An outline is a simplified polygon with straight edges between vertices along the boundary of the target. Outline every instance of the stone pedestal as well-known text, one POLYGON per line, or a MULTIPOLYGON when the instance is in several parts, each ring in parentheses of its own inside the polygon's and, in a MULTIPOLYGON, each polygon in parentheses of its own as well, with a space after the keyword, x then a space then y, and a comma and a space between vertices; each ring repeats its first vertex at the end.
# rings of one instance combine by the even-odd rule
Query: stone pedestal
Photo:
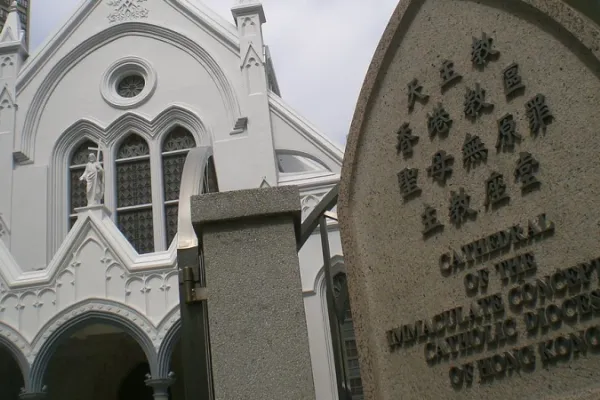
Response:
POLYGON ((78 213, 78 218, 83 216, 88 213, 96 217, 101 219, 106 216, 106 217, 110 217, 111 213, 109 209, 103 204, 95 205, 77 208, 74 210, 78 213))
POLYGON ((315 398, 296 244, 300 221, 300 199, 297 187, 280 187, 208 194, 192 197, 192 221, 202 244, 205 264, 215 400, 311 399, 315 398))

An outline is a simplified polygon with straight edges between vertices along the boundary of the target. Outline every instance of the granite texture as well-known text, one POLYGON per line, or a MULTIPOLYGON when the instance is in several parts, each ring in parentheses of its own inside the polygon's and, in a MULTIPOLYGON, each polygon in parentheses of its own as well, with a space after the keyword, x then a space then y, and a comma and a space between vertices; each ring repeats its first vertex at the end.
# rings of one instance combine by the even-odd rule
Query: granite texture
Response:
POLYGON ((295 223, 300 207, 300 202, 297 188, 270 188, 257 190, 219 193, 196 197, 192 202, 195 230, 201 231, 209 297, 208 306, 213 374, 216 400, 314 399, 315 396, 296 244, 295 223))
MULTIPOLYGON (((361 371, 366 399, 544 399, 551 398, 595 399, 600 356, 592 354, 544 369, 540 362, 534 372, 494 380, 491 384, 479 384, 476 371, 472 388, 454 391, 448 379, 448 368, 498 353, 491 351, 450 360, 431 367, 425 363, 422 344, 390 352, 385 331, 460 306, 467 307, 471 300, 465 294, 462 273, 445 279, 438 269, 440 254, 545 212, 556 223, 556 235, 531 247, 538 264, 538 276, 600 256, 598 241, 600 234, 600 160, 600 33, 598 27, 559 0, 470 1, 466 0, 404 0, 399 3, 375 53, 359 98, 347 143, 342 173, 338 210, 354 320, 360 352, 361 371), (540 190, 523 196, 513 174, 516 159, 522 151, 531 152, 540 163, 538 177, 542 183, 540 190), (528 129, 525 103, 539 93, 544 94, 555 119, 545 133, 533 138, 528 129), (458 229, 449 224, 448 209, 450 193, 462 187, 471 195, 473 208, 478 212, 477 219, 458 229), (523 140, 512 153, 496 153, 497 121, 506 113, 513 113, 523 140), (484 208, 485 181, 494 170, 504 174, 511 198, 509 205, 488 211, 484 208), (465 89, 479 83, 486 90, 486 100, 495 105, 493 111, 470 123, 463 115, 465 89), (468 172, 463 168, 461 150, 467 133, 480 136, 488 150, 488 161, 468 172), (494 47, 501 53, 481 71, 472 67, 470 56, 472 37, 480 38, 483 31, 494 39, 494 47), (454 156, 453 173, 444 187, 433 182, 426 172, 434 152, 443 149, 454 156), (426 115, 441 101, 454 121, 448 138, 429 138, 426 115), (424 190, 419 198, 404 203, 400 193, 396 174, 406 167, 419 169, 418 184, 424 190), (502 70, 517 61, 526 88, 523 94, 507 102, 502 85, 502 70), (396 133, 403 122, 409 122, 414 135, 419 136, 413 157, 405 158, 396 151, 396 133), (443 233, 424 240, 421 234, 424 203, 437 208, 439 219, 446 225, 443 233), (452 60, 464 80, 441 94, 440 66, 444 59, 452 60), (417 101, 411 114, 407 110, 407 84, 416 77, 430 98, 425 105, 417 101)), ((535 345, 541 340, 572 331, 578 327, 563 327, 532 339, 521 332, 517 345, 535 345)), ((479 264, 491 270, 489 294, 507 291, 501 285, 491 262, 479 264)), ((516 316, 522 332, 522 316, 516 316)), ((594 325, 592 320, 578 326, 594 325)))
POLYGON ((214 193, 192 196, 191 204, 192 216, 192 223, 196 226, 201 226, 207 223, 229 221, 247 218, 280 215, 287 215, 293 218, 295 232, 299 234, 301 219, 301 209, 299 191, 297 186, 282 186, 273 188, 263 188, 214 193))

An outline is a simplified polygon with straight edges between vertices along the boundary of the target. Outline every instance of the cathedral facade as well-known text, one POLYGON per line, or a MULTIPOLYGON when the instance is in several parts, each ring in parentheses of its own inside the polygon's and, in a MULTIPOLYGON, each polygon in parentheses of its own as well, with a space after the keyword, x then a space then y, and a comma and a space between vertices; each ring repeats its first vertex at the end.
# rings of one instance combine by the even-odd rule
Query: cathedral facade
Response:
MULTIPOLYGON (((180 327, 176 249, 192 245, 196 237, 189 230, 189 202, 182 195, 202 193, 199 176, 183 176, 185 159, 199 148, 210 151, 213 177, 220 192, 266 186, 293 185, 300 187, 303 218, 338 181, 343 151, 285 103, 280 94, 272 58, 263 40, 264 9, 259 1, 239 1, 232 9, 233 22, 227 22, 199 2, 188 0, 84 0, 64 26, 46 40, 35 53, 29 54, 17 6, 14 2, 0 36, 0 368, 0 399, 182 399, 181 362, 178 342, 180 327), (102 174, 90 179, 90 159, 102 174), (94 187, 100 178, 102 188, 94 187)), ((304 297, 316 398, 324 400, 337 398, 332 347, 329 333, 320 237, 311 237, 299 254, 304 297)), ((336 224, 329 225, 333 268, 343 272, 343 261, 336 224)), ((351 329, 346 336, 348 369, 358 369, 351 329)), ((353 379, 353 389, 359 394, 360 378, 353 379)))

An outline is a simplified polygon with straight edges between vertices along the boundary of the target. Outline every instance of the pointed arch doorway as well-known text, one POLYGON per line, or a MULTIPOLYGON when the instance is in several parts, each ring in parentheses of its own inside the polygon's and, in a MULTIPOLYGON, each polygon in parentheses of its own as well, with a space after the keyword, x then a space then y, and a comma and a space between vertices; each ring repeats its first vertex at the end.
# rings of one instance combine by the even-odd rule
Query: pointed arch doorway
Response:
POLYGON ((21 389, 24 385, 24 378, 18 363, 8 348, 0 344, 0 399, 5 400, 18 400, 21 389))
POLYGON ((147 358, 142 348, 134 338, 118 326, 101 323, 92 323, 79 329, 67 337, 61 339, 51 356, 44 377, 44 381, 48 388, 46 400, 118 400, 122 399, 135 400, 153 400, 153 390, 145 385, 145 374, 150 371, 147 358))

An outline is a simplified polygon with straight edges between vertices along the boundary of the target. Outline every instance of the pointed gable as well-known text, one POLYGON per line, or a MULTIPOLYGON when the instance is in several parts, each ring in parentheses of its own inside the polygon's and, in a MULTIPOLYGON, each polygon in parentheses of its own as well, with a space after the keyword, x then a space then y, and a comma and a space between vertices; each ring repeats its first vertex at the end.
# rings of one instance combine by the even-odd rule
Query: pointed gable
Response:
POLYGON ((296 112, 278 96, 274 93, 270 93, 269 100, 272 121, 273 139, 275 145, 276 151, 283 152, 292 150, 296 155, 317 161, 317 163, 324 166, 328 172, 337 174, 340 173, 343 156, 343 150, 329 138, 323 134, 307 120, 302 117, 296 112))
POLYGON ((0 43, 19 42, 25 43, 25 33, 22 26, 18 13, 17 8, 17 2, 13 1, 10 6, 8 11, 9 13, 6 20, 2 30, 0 33, 0 43))
POLYGON ((241 64, 242 68, 248 68, 260 66, 263 62, 262 57, 259 56, 259 55, 254 48, 254 46, 250 45, 243 60, 241 64))
MULTIPOLYGON (((195 5, 186 0, 152 0, 131 3, 149 10, 147 14, 125 2, 113 0, 84 0, 64 26, 41 46, 38 52, 29 58, 21 70, 17 82, 17 97, 22 98, 23 118, 19 118, 15 135, 14 158, 21 163, 34 162, 36 141, 44 111, 51 97, 64 79, 72 77, 74 68, 83 63, 106 47, 112 46, 110 52, 121 52, 116 58, 123 57, 123 49, 127 44, 127 37, 145 38, 157 41, 167 46, 171 46, 192 58, 205 69, 209 78, 214 84, 223 100, 225 111, 234 124, 239 115, 239 108, 235 86, 230 80, 236 68, 235 64, 239 59, 239 42, 234 25, 226 22, 201 4, 195 5), (114 13, 130 9, 138 12, 125 13, 126 17, 113 18, 114 13)), ((51 127, 52 131, 60 131, 64 127, 51 127)), ((96 76, 104 72, 94 70, 96 76)), ((99 68, 103 63, 93 62, 99 68)))
POLYGON ((16 109, 16 103, 13 95, 9 89, 8 85, 5 85, 0 92, 0 109, 11 108, 15 107, 16 109))
POLYGON ((112 221, 108 212, 103 206, 80 208, 78 219, 61 246, 46 268, 34 271, 27 271, 18 264, 2 241, 0 239, 0 282, 5 282, 7 287, 34 286, 50 283, 57 279, 65 268, 72 266, 79 266, 82 261, 78 258, 81 250, 91 240, 101 250, 103 262, 114 262, 119 264, 123 270, 133 271, 143 268, 148 268, 174 265, 176 254, 165 253, 162 257, 138 254, 112 221))
POLYGON ((153 22, 152 15, 162 15, 160 8, 164 7, 169 10, 174 9, 213 35, 234 51, 239 47, 236 30, 232 23, 226 21, 201 2, 193 3, 188 0, 154 0, 147 2, 116 0, 82 0, 69 19, 54 34, 49 36, 40 46, 38 51, 29 58, 23 69, 23 73, 20 79, 19 86, 25 86, 49 59, 59 51, 73 36, 77 36, 80 42, 116 23, 130 22, 135 21, 149 23, 153 22), (93 23, 88 23, 89 19, 94 19, 93 23), (94 13, 98 13, 98 18, 95 17, 94 13))

